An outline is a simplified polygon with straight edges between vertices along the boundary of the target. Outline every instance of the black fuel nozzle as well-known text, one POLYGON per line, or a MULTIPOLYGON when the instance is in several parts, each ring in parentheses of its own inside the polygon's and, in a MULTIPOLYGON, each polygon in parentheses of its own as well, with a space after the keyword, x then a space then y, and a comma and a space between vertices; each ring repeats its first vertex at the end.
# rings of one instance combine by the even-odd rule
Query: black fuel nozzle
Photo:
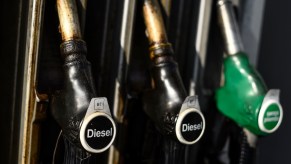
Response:
POLYGON ((154 122, 157 128, 162 134, 180 142, 184 144, 193 144, 199 140, 203 134, 205 127, 205 122, 204 117, 200 110, 197 96, 191 96, 187 97, 177 66, 176 62, 169 56, 162 57, 158 57, 161 59, 156 58, 151 70, 152 82, 152 89, 145 92, 143 99, 144 105, 144 109, 149 116, 154 122))
POLYGON ((173 51, 171 44, 168 41, 164 25, 159 6, 156 0, 144 0, 143 11, 150 47, 150 58, 152 62, 151 74, 152 84, 151 89, 146 92, 143 97, 144 109, 149 116, 154 122, 157 128, 162 134, 178 141, 184 144, 193 144, 199 140, 204 132, 205 124, 204 118, 200 110, 197 96, 188 97, 180 76, 177 64, 172 57, 173 51), (196 105, 191 105, 191 103, 196 105))
POLYGON ((61 46, 62 52, 64 59, 64 89, 56 93, 53 97, 51 103, 52 114, 61 127, 63 132, 64 137, 77 146, 84 148, 87 151, 91 153, 97 153, 105 151, 112 143, 116 134, 116 129, 115 124, 111 116, 109 106, 106 98, 96 98, 96 93, 91 72, 91 64, 87 61, 85 56, 86 52, 86 46, 84 41, 80 40, 65 41, 61 46))
POLYGON ((64 86, 62 90, 53 95, 51 103, 51 107, 52 115, 61 127, 64 138, 69 145, 66 151, 80 154, 81 158, 85 157, 87 152, 92 153, 99 153, 108 149, 115 139, 116 131, 116 126, 111 116, 109 107, 106 97, 101 97, 97 98, 91 71, 91 64, 86 58, 87 50, 86 43, 81 38, 75 1, 73 0, 57 0, 57 4, 60 23, 60 31, 62 35, 61 53, 64 61, 63 69, 64 73, 64 86), (69 149, 75 149, 73 148, 80 149, 80 151, 72 151, 69 149))

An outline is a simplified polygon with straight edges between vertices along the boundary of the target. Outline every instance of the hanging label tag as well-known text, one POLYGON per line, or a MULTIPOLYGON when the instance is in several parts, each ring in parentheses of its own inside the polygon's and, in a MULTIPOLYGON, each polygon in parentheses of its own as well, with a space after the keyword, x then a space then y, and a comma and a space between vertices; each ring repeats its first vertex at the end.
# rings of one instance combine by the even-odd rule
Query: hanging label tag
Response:
POLYGON ((258 118, 258 122, 260 130, 266 133, 271 133, 277 130, 279 127, 282 121, 283 115, 283 111, 281 105, 279 101, 279 97, 280 91, 276 89, 272 89, 268 91, 262 103, 258 118))
POLYGON ((101 98, 95 98, 91 99, 90 103, 82 124, 80 130, 80 140, 83 147, 83 148, 89 152, 94 153, 98 153, 102 152, 106 150, 110 147, 114 140, 116 135, 116 127, 111 115, 109 107, 107 100, 107 98, 103 97, 99 97, 101 98))
POLYGON ((179 141, 184 144, 189 144, 187 145, 193 144, 200 140, 204 132, 205 126, 205 120, 203 114, 201 113, 199 104, 197 96, 191 96, 187 97, 182 105, 177 121, 175 131, 176 131, 176 135, 179 141))

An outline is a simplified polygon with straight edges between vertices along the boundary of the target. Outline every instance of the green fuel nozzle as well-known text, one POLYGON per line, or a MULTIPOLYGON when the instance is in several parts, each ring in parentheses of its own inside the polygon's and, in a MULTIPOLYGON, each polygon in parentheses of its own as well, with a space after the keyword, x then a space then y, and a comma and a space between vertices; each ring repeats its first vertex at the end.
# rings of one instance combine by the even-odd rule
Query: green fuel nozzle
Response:
POLYGON ((281 122, 283 114, 281 106, 279 102, 279 90, 274 90, 272 89, 268 91, 262 79, 258 73, 250 64, 248 59, 246 55, 242 53, 238 53, 235 55, 229 56, 224 59, 224 71, 225 83, 223 87, 219 88, 216 92, 216 98, 218 109, 225 115, 233 120, 241 126, 246 128, 255 134, 262 135, 274 132, 279 126, 281 122))
POLYGON ((239 33, 233 11, 231 2, 226 0, 218 0, 218 13, 221 27, 225 43, 227 56, 224 60, 223 64, 224 72, 224 85, 216 91, 216 96, 217 106, 220 111, 239 125, 247 129, 257 135, 265 135, 274 132, 280 126, 283 116, 282 106, 279 101, 279 90, 272 89, 268 91, 266 86, 263 80, 257 71, 250 65, 247 55, 243 51, 239 33))

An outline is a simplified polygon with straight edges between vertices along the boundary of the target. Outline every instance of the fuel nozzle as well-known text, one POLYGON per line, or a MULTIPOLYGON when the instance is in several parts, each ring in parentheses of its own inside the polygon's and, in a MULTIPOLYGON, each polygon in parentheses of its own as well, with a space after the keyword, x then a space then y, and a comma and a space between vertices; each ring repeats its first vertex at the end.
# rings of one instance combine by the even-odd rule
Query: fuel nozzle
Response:
POLYGON ((64 138, 69 141, 68 143, 72 145, 83 149, 91 153, 99 153, 104 151, 109 148, 115 138, 116 132, 115 124, 112 118, 108 104, 107 99, 103 97, 96 98, 96 93, 91 71, 91 64, 86 59, 87 48, 86 43, 82 40, 75 1, 73 0, 57 0, 57 6, 60 23, 60 31, 62 35, 61 53, 64 60, 64 85, 63 90, 59 91, 52 97, 51 106, 53 116, 59 124, 61 126, 64 138))
POLYGON ((216 93, 216 97, 218 109, 225 115, 232 119, 239 125, 247 129, 257 135, 263 135, 274 132, 280 125, 283 117, 283 111, 279 99, 279 90, 272 89, 268 91, 266 86, 261 76, 251 65, 246 54, 244 53, 240 36, 231 1, 227 0, 218 0, 218 13, 221 29, 225 43, 225 52, 227 56, 224 60, 224 84, 216 93))
POLYGON ((143 99, 145 111, 153 121, 160 132, 165 136, 167 136, 184 144, 193 144, 199 140, 203 134, 205 126, 205 121, 200 109, 197 96, 188 97, 181 79, 177 65, 172 56, 173 54, 173 50, 171 44, 168 42, 162 18, 160 12, 159 6, 156 0, 144 0, 143 12, 150 45, 150 56, 152 63, 151 73, 152 83, 151 89, 145 92, 143 99))

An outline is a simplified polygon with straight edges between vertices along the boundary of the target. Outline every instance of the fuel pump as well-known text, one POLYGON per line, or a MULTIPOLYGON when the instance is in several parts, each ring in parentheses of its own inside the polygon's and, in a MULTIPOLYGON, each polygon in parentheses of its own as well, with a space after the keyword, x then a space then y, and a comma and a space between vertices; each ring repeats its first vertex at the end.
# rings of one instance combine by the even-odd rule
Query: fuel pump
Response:
POLYGON ((152 66, 150 71, 152 83, 151 88, 144 93, 143 100, 143 106, 146 113, 154 123, 157 130, 161 136, 161 146, 157 145, 158 149, 159 149, 153 160, 153 163, 159 163, 172 164, 185 163, 185 145, 195 144, 202 137, 205 127, 205 122, 203 114, 201 113, 197 96, 190 96, 188 97, 181 79, 177 65, 173 58, 173 50, 171 44, 168 42, 163 22, 158 4, 156 0, 144 0, 143 11, 150 47, 150 57, 152 66))
POLYGON ((96 97, 96 92, 93 81, 90 64, 86 59, 87 50, 85 41, 82 40, 77 12, 76 5, 74 0, 57 0, 57 7, 60 24, 60 31, 62 35, 62 43, 60 47, 62 56, 64 63, 63 67, 64 75, 64 85, 63 90, 57 91, 52 98, 51 103, 51 110, 53 116, 62 129, 62 134, 65 146, 64 163, 82 163, 89 162, 92 153, 101 153, 108 149, 115 139, 116 133, 116 127, 111 115, 108 103, 106 97, 96 97))
POLYGON ((219 111, 242 127, 241 133, 243 135, 240 147, 241 151, 237 162, 242 163, 254 163, 254 155, 248 154, 251 152, 255 152, 256 142, 258 136, 264 136, 277 130, 281 123, 283 116, 283 112, 282 107, 279 101, 279 90, 273 89, 268 90, 262 78, 256 70, 251 65, 246 54, 245 53, 242 44, 239 32, 235 18, 231 1, 227 0, 218 0, 217 3, 218 13, 222 34, 224 39, 226 56, 223 63, 224 82, 223 86, 216 91, 216 100, 219 111))

